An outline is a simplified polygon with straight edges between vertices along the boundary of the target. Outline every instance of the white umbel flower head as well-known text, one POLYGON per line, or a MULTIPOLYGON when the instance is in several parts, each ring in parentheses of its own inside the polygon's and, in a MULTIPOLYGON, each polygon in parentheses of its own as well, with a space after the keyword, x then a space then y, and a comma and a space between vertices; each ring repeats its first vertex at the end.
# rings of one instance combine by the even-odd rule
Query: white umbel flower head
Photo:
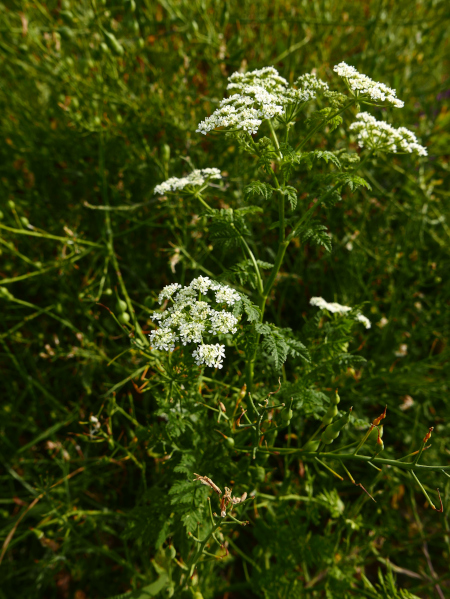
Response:
POLYGON ((172 302, 164 312, 153 314, 153 319, 158 322, 160 328, 150 333, 150 342, 153 348, 166 351, 174 351, 177 340, 185 346, 192 343, 198 345, 192 354, 198 365, 204 365, 221 369, 225 353, 225 346, 220 344, 210 344, 206 343, 212 336, 235 334, 239 320, 235 315, 230 312, 229 308, 241 300, 240 294, 228 286, 214 281, 208 277, 200 276, 192 281, 189 286, 183 287, 177 283, 166 286, 159 295, 160 304, 167 299, 172 302))
POLYGON ((171 192, 182 191, 187 187, 190 188, 200 187, 207 181, 213 179, 221 179, 222 177, 220 170, 216 168, 207 168, 203 169, 196 169, 187 176, 181 178, 173 177, 156 186, 154 190, 154 194, 163 195, 171 192))
POLYGON ((198 346, 198 348, 192 354, 196 361, 197 365, 204 365, 221 369, 223 366, 223 359, 225 356, 225 345, 215 344, 209 345, 203 344, 198 346))
POLYGON ((222 100, 217 110, 198 125, 197 132, 205 134, 218 128, 246 131, 251 134, 256 134, 261 123, 265 120, 283 116, 288 105, 297 105, 316 97, 316 91, 328 89, 327 84, 319 80, 313 75, 305 75, 299 78, 296 83, 297 87, 290 87, 287 81, 279 75, 277 70, 272 67, 263 67, 265 68, 245 73, 235 72, 229 77, 227 89, 234 92, 231 96, 222 100))
POLYGON ((356 115, 357 121, 351 124, 349 129, 358 133, 358 146, 389 153, 403 153, 416 154, 420 156, 427 156, 427 149, 423 146, 419 144, 416 135, 404 127, 395 128, 383 121, 376 120, 373 116, 366 112, 361 112, 356 115))
MULTIPOLYGON (((325 300, 321 297, 312 297, 310 300, 310 305, 326 310, 333 313, 344 314, 351 311, 352 309, 351 307, 345 306, 335 302, 330 303, 325 300)), ((355 320, 364 324, 367 329, 371 328, 371 324, 370 320, 361 313, 356 313, 355 320)))
POLYGON ((370 77, 360 73, 353 66, 347 65, 344 61, 336 65, 333 70, 344 79, 352 95, 360 102, 365 103, 386 104, 390 104, 396 107, 403 107, 405 103, 396 97, 396 90, 390 88, 385 84, 373 81, 370 77))
POLYGON ((321 309, 325 309, 333 313, 338 313, 342 314, 351 311, 351 307, 341 305, 335 302, 331 303, 327 302, 321 297, 312 297, 310 300, 310 304, 321 309))

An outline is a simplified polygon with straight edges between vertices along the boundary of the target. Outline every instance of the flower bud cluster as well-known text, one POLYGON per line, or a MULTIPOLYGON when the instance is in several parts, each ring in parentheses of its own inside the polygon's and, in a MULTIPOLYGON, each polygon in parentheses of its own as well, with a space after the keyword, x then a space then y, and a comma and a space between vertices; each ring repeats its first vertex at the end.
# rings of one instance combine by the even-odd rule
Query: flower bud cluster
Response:
POLYGON ((247 73, 234 72, 229 78, 227 89, 237 91, 228 98, 222 100, 217 110, 198 125, 197 131, 204 134, 217 128, 221 127, 233 130, 241 129, 255 135, 261 123, 265 120, 284 115, 286 111, 286 106, 305 102, 316 97, 316 91, 329 89, 327 84, 319 80, 313 75, 304 75, 297 80, 295 88, 291 88, 286 80, 280 76, 275 68, 271 67, 264 68, 247 73))
POLYGON ((361 148, 366 147, 370 149, 393 153, 414 153, 420 156, 427 156, 427 149, 419 144, 417 138, 414 133, 403 127, 397 129, 383 121, 377 121, 373 116, 366 112, 356 114, 357 121, 351 124, 349 129, 358 133, 358 144, 361 148))
MULTIPOLYGON (((344 314, 351 311, 352 309, 351 307, 345 306, 335 302, 331 303, 327 302, 321 297, 312 297, 310 300, 310 305, 326 310, 333 313, 344 314)), ((371 324, 370 320, 361 313, 356 313, 355 320, 364 324, 367 329, 371 328, 371 324)))
POLYGON ((178 340, 184 345, 195 343, 197 347, 192 354, 198 365, 205 365, 217 368, 222 368, 225 355, 225 346, 218 343, 214 344, 204 344, 204 337, 237 333, 238 318, 227 309, 241 300, 240 295, 231 288, 213 281, 208 277, 201 276, 192 281, 189 286, 183 287, 177 283, 166 286, 159 295, 159 303, 168 300, 173 302, 163 313, 154 314, 153 319, 159 323, 160 328, 150 333, 150 342, 153 348, 168 351, 173 351, 178 340), (209 291, 213 293, 213 298, 208 295, 209 291))
POLYGON ((389 103, 396 107, 403 107, 405 103, 396 97, 396 90, 390 88, 385 84, 373 81, 370 77, 360 73, 352 66, 348 65, 344 62, 337 64, 333 69, 340 77, 344 78, 349 89, 353 96, 363 103, 369 101, 377 103, 389 103))
POLYGON ((186 187, 198 187, 203 185, 207 180, 214 179, 222 179, 221 171, 217 168, 207 168, 203 169, 196 169, 187 176, 182 178, 172 177, 154 188, 154 194, 163 195, 167 193, 183 190, 186 187))

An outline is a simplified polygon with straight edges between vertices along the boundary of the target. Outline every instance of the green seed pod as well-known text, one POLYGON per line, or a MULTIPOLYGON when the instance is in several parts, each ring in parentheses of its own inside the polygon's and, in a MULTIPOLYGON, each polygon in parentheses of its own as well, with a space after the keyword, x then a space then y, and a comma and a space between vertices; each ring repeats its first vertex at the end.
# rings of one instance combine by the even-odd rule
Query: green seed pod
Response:
POLYGON ((113 52, 114 52, 118 55, 122 56, 124 54, 124 50, 123 46, 119 43, 115 36, 111 33, 104 30, 104 34, 106 42, 113 52))
POLYGON ((109 296, 111 296, 113 294, 113 290, 110 288, 108 288, 104 290, 104 295, 109 296))
POLYGON ((1 221, 4 217, 4 215, 2 211, 0 209, 0 219, 1 221))
POLYGON ((128 4, 130 11, 134 13, 136 9, 136 5, 135 0, 129 0, 128 3, 128 4))
POLYGON ((14 210, 15 206, 15 202, 12 200, 8 200, 7 204, 10 209, 13 210, 14 210))
POLYGON ((167 547, 166 546, 165 553, 166 557, 170 559, 174 559, 176 555, 176 551, 174 547, 172 545, 167 547))
POLYGON ((288 422, 292 419, 293 415, 293 410, 291 409, 286 409, 281 412, 281 418, 286 422, 288 422))
POLYGON ((118 313, 122 313, 126 312, 127 308, 127 303, 123 300, 121 300, 119 299, 116 304, 116 310, 118 313))
POLYGON ((235 444, 235 442, 233 438, 231 437, 226 437, 225 442, 227 446, 231 449, 234 448, 235 444))
POLYGON ((130 319, 130 315, 126 312, 122 312, 118 317, 118 320, 120 324, 125 324, 129 323, 130 319))
POLYGON ((138 43, 139 48, 143 49, 145 45, 145 42, 143 38, 139 38, 138 43))
POLYGON ((265 469, 261 466, 256 466, 256 477, 259 482, 264 482, 265 480, 265 469))
POLYGON ((339 405, 340 399, 339 395, 336 389, 335 393, 335 397, 330 400, 330 404, 327 411, 322 419, 322 424, 325 425, 329 425, 337 414, 338 412, 337 407, 338 403, 339 405))
POLYGON ((140 29, 139 28, 139 22, 135 20, 132 23, 132 28, 135 33, 139 33, 140 29))
POLYGON ((100 44, 100 48, 104 54, 110 54, 110 50, 108 46, 105 42, 101 42, 100 44))
POLYGON ((42 268, 42 263, 41 261, 37 261, 36 260, 35 265, 38 269, 42 268))
POLYGON ((23 226, 27 227, 30 224, 28 218, 27 218, 23 216, 19 218, 21 219, 20 220, 23 226))
POLYGON ((352 407, 347 414, 333 423, 328 426, 325 430, 322 435, 321 440, 324 444, 330 444, 339 436, 340 432, 348 422, 352 409, 352 407))
POLYGON ((313 441, 309 441, 303 448, 304 451, 307 451, 312 452, 317 450, 320 442, 319 440, 311 440, 313 441))
POLYGON ((62 39, 67 40, 65 41, 70 41, 72 40, 74 36, 74 32, 71 28, 64 26, 59 28, 59 33, 62 39))
POLYGON ((169 162, 170 158, 171 152, 170 146, 167 144, 163 144, 162 148, 161 149, 161 156, 165 163, 169 162))

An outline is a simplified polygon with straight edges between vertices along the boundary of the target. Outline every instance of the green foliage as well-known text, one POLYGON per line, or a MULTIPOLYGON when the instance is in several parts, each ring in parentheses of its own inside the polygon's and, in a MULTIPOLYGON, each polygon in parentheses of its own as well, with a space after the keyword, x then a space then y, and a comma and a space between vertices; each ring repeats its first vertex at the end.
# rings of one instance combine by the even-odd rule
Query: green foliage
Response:
POLYGON ((354 597, 401 598, 447 596, 449 555, 447 516, 450 487, 444 472, 416 471, 422 489, 406 470, 381 463, 418 451, 429 426, 435 430, 418 464, 446 464, 448 437, 449 280, 448 275, 448 9, 445 2, 425 0, 412 6, 405 2, 240 2, 61 1, 0 4, 1 204, 0 208, 2 401, 0 407, 0 532, 2 549, 0 598, 139 599, 164 596, 202 598, 354 597), (229 282, 244 298, 229 309, 239 320, 237 334, 218 337, 227 352, 222 370, 196 366, 191 347, 179 343, 171 354, 148 346, 161 289, 169 283, 187 284, 199 275, 229 282), (195 134, 198 123, 214 110, 226 94, 227 76, 273 64, 288 81, 313 70, 334 89, 296 108, 295 119, 264 121, 255 137, 242 132, 195 134), (365 153, 348 128, 361 108, 397 126, 411 128, 428 148, 429 158, 365 153), (354 106, 343 112, 349 92, 331 68, 341 60, 398 90, 404 109, 354 106), (210 210, 188 191, 160 196, 152 192, 163 180, 216 166, 224 176, 198 192, 210 210), (316 460, 321 423, 337 388, 341 397, 337 419, 354 410, 338 439, 316 460), (357 459, 338 461, 331 452, 351 454, 387 403, 382 454, 372 438, 358 450, 382 472, 357 459), (221 508, 219 495, 193 479, 195 471, 248 500, 227 509, 232 518, 212 532, 221 508), (318 295, 354 308, 344 315, 313 308, 308 300, 318 295), (192 537, 208 541, 191 577, 187 571, 199 545, 192 537), (371 330, 354 320, 359 311, 371 319, 371 330), (283 224, 288 246, 278 254, 283 224), (438 486, 445 512, 439 510, 438 486))
POLYGON ((264 182, 258 181, 253 181, 244 188, 244 194, 247 201, 257 197, 261 197, 265 200, 269 200, 273 194, 273 188, 268 184, 264 182))
POLYGON ((275 370, 280 370, 289 355, 293 357, 300 357, 304 360, 309 361, 309 355, 305 346, 298 340, 293 337, 291 328, 281 329, 270 324, 260 324, 255 324, 255 329, 258 334, 262 335, 263 339, 261 349, 266 352, 273 363, 275 370))

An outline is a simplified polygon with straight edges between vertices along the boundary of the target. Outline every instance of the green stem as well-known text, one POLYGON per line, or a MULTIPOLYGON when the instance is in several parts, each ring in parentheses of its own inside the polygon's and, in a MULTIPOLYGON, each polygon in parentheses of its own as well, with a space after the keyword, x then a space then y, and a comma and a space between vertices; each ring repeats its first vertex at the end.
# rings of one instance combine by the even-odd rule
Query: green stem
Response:
POLYGON ((272 120, 269 119, 268 122, 272 137, 276 148, 279 155, 280 159, 283 159, 283 155, 280 149, 278 138, 275 132, 273 125, 272 120))
MULTIPOLYGON (((317 457, 326 457, 341 460, 349 460, 364 463, 371 463, 381 465, 387 465, 399 468, 406 471, 410 471, 414 470, 424 472, 450 471, 450 465, 436 465, 432 466, 409 463, 397 460, 360 455, 356 455, 349 453, 335 453, 320 451, 315 452, 311 451, 305 451, 295 448, 271 447, 269 448, 259 448, 259 452, 266 454, 274 454, 279 455, 292 454, 296 454, 302 457, 302 459, 313 459, 317 457)), ((249 448, 243 448, 235 447, 234 451, 249 453, 249 448)))
POLYGON ((352 100, 339 110, 331 115, 329 118, 325 119, 317 124, 306 136, 301 143, 297 145, 296 150, 297 151, 301 150, 307 142, 319 129, 327 124, 331 120, 343 112, 348 108, 349 108, 356 103, 356 99, 352 99, 352 100))
MULTIPOLYGON (((126 288, 119 266, 113 243, 113 234, 111 226, 111 220, 109 211, 105 211, 105 218, 107 241, 107 250, 114 268, 119 284, 121 291, 123 295, 133 322, 135 329, 137 335, 146 348, 148 341, 142 332, 142 329, 137 321, 134 309, 126 288)), ((103 133, 100 134, 99 160, 99 167, 101 178, 101 188, 102 198, 106 206, 109 206, 109 200, 107 190, 105 170, 105 155, 103 133)))

